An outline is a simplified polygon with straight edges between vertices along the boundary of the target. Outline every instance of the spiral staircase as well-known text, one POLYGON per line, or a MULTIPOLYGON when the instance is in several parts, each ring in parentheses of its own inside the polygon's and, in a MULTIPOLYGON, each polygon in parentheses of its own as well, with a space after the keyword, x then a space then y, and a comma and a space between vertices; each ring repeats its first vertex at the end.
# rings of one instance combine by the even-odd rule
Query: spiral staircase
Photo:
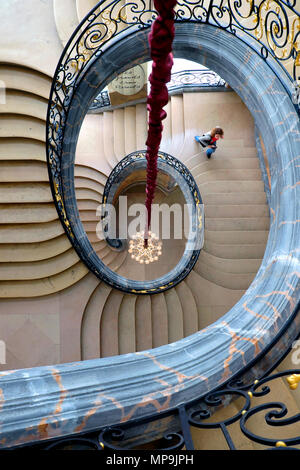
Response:
MULTIPOLYGON (((178 340, 195 332, 211 323, 224 314, 234 305, 251 283, 260 265, 268 235, 269 215, 254 138, 254 124, 250 114, 235 92, 188 93, 172 96, 166 109, 168 114, 165 124, 161 150, 177 157, 187 165, 195 178, 204 202, 206 219, 205 244, 197 264, 187 278, 172 290, 155 296, 142 297, 124 294, 114 289, 110 290, 98 318, 100 322, 100 344, 101 355, 119 354, 147 349, 178 340), (194 136, 201 127, 203 131, 212 125, 212 117, 208 110, 213 105, 220 110, 217 117, 221 123, 226 122, 226 115, 232 113, 237 119, 231 121, 231 126, 215 157, 210 162, 194 140, 194 136), (102 338, 108 338, 108 331, 115 336, 114 342, 106 341, 110 347, 106 353, 102 338), (147 325, 148 337, 144 337, 145 321, 147 325), (129 342, 126 347, 123 334, 129 342)), ((128 270, 128 252, 118 253, 109 248, 104 241, 99 242, 95 231, 98 220, 96 209, 101 202, 105 180, 114 166, 126 155, 144 147, 147 134, 146 124, 147 120, 145 103, 96 114, 88 114, 84 121, 78 143, 76 157, 75 183, 80 215, 85 229, 100 258, 120 274, 125 275, 128 270)), ((95 348, 93 355, 83 355, 85 359, 99 356, 99 341, 93 342, 88 340, 92 331, 99 328, 98 324, 89 319, 89 314, 96 320, 88 305, 83 321, 82 352, 86 344, 93 343, 95 348)), ((99 285, 92 295, 97 296, 98 289, 103 290, 103 286, 99 285)))
MULTIPOLYGON (((16 46, 23 42, 24 54, 16 55, 15 49, 6 47, 10 32, 0 45, 0 77, 6 87, 6 102, 0 106, 0 193, 1 201, 0 224, 0 288, 1 306, 0 323, 6 345, 6 364, 0 365, 4 380, 12 369, 51 366, 60 390, 62 403, 66 390, 60 381, 57 367, 52 365, 143 352, 187 338, 217 321, 241 299, 254 279, 262 263, 270 227, 275 220, 274 209, 268 207, 260 160, 257 153, 255 124, 252 116, 240 97, 233 90, 185 93, 171 96, 168 104, 161 150, 181 160, 194 176, 205 206, 205 242, 198 261, 187 277, 174 288, 155 295, 136 295, 123 292, 108 285, 95 277, 80 259, 69 240, 58 217, 50 187, 46 158, 46 116, 50 89, 56 63, 72 32, 97 2, 93 0, 31 1, 27 12, 38 10, 45 33, 38 44, 34 43, 34 28, 29 32, 35 21, 31 13, 26 29, 28 35, 25 40, 21 31, 15 34, 16 46), (217 153, 208 161, 193 137, 212 128, 216 123, 225 129, 225 139, 219 144, 217 153)), ((147 129, 147 114, 145 102, 93 114, 87 114, 83 122, 77 146, 74 172, 77 203, 82 223, 92 245, 101 260, 116 273, 125 276, 131 263, 127 251, 117 252, 96 237, 95 228, 98 221, 96 210, 101 201, 105 184, 112 170, 125 155, 145 148, 147 129)), ((283 393, 291 410, 297 410, 299 399, 281 382, 278 386, 278 394, 283 393)), ((194 440, 199 448, 211 447, 197 430, 194 440)), ((39 438, 49 436, 41 430, 39 438)))

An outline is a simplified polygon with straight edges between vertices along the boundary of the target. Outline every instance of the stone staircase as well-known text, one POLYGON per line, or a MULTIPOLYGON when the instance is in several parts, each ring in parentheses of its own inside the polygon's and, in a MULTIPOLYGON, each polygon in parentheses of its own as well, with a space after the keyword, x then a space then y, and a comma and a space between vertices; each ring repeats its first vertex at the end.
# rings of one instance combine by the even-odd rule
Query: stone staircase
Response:
MULTIPOLYGON (((203 328, 227 312, 239 299, 252 281, 260 265, 268 235, 269 215, 254 140, 254 125, 251 116, 235 92, 213 93, 191 93, 171 97, 167 108, 168 116, 164 124, 164 133, 161 149, 182 160, 194 175, 205 204, 205 244, 198 261, 190 275, 177 287, 165 293, 153 296, 136 297, 105 288, 106 297, 101 309, 97 303, 98 313, 91 313, 93 302, 87 308, 84 315, 81 351, 84 359, 127 352, 140 351, 178 340, 203 328), (209 162, 193 138, 199 129, 206 130, 212 126, 212 118, 205 110, 206 103, 218 100, 221 111, 217 122, 225 128, 225 138, 219 145, 218 150, 209 162), (232 113, 231 129, 227 129, 225 118, 226 109, 232 113), (92 330, 100 330, 93 342, 94 352, 89 340, 92 330), (109 341, 107 332, 115 330, 115 341, 109 341), (194 117, 192 132, 187 126, 191 121, 191 112, 194 117), (198 109, 202 109, 202 121, 198 115, 198 109), (148 327, 139 328, 139 321, 148 327), (147 332, 147 337, 139 338, 147 332)), ((97 252, 97 240, 89 230, 94 231, 97 221, 95 206, 100 203, 104 180, 114 166, 127 154, 135 150, 144 149, 147 132, 146 125, 146 105, 140 104, 102 113, 87 115, 83 123, 76 152, 76 187, 78 192, 79 184, 78 171, 89 171, 89 178, 79 180, 82 185, 79 195, 79 210, 90 239, 97 252), (83 204, 83 193, 87 198, 83 204)), ((98 256, 103 252, 108 264, 119 256, 102 245, 98 256)), ((128 273, 128 260, 123 252, 124 258, 117 271, 121 275, 128 273)), ((102 283, 97 289, 103 290, 102 283)))

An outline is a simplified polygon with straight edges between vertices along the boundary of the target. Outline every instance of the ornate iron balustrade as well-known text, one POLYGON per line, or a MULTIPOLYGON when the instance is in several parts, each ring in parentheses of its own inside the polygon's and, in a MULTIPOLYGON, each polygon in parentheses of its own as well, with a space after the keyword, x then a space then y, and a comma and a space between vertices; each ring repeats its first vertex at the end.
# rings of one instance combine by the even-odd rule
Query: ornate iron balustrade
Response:
POLYGON ((104 90, 94 99, 90 107, 90 110, 94 110, 99 109, 105 107, 109 107, 111 104, 109 95, 108 91, 104 90))
POLYGON ((289 413, 288 407, 284 403, 277 401, 268 401, 253 404, 254 399, 262 399, 268 396, 272 391, 271 383, 277 379, 286 379, 292 390, 296 389, 300 380, 300 369, 295 369, 268 375, 249 384, 249 377, 244 375, 240 377, 200 399, 196 399, 192 402, 183 404, 174 409, 164 413, 154 414, 143 419, 131 421, 130 423, 95 430, 89 432, 32 444, 27 444, 10 449, 61 450, 81 450, 130 451, 147 449, 165 451, 195 450, 195 445, 191 430, 197 428, 206 430, 206 442, 210 439, 210 430, 217 429, 223 434, 228 450, 237 450, 230 425, 239 422, 241 434, 245 436, 244 445, 257 443, 265 447, 261 450, 295 449, 294 446, 300 444, 300 413, 286 417, 289 413), (271 433, 267 436, 253 431, 249 425, 251 418, 263 415, 266 425, 266 429, 271 433), (232 402, 236 403, 236 411, 230 416, 213 420, 217 411, 232 402), (155 430, 161 429, 162 437, 151 443, 151 432, 149 438, 149 431, 151 427, 155 430), (292 437, 284 435, 285 429, 294 424, 292 437), (272 433, 275 427, 281 430, 280 437, 275 437, 272 433))
POLYGON ((169 91, 185 88, 193 87, 225 87, 226 82, 217 74, 213 71, 209 70, 205 70, 186 70, 175 73, 171 75, 171 81, 167 84, 169 91))
MULTIPOLYGON (((220 76, 213 71, 200 69, 201 70, 187 70, 176 72, 171 75, 171 81, 167 85, 169 91, 172 92, 181 91, 191 88, 221 88, 225 87, 226 83, 220 76)), ((89 109, 93 111, 106 107, 110 107, 111 105, 110 99, 108 91, 105 90, 99 93, 92 103, 89 109)), ((142 101, 146 102, 146 98, 142 101)))

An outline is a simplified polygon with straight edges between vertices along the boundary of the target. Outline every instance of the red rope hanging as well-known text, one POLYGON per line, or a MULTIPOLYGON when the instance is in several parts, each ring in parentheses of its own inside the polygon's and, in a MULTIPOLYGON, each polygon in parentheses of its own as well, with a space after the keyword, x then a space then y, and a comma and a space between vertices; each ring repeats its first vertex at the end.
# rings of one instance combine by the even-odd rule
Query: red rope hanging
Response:
POLYGON ((149 114, 147 146, 147 171, 146 196, 147 222, 145 232, 145 246, 147 246, 148 232, 150 228, 151 220, 151 208, 155 193, 157 174, 157 158, 163 130, 162 120, 167 116, 166 112, 162 109, 168 102, 168 90, 166 84, 170 81, 173 62, 172 45, 175 33, 174 22, 174 10, 177 0, 154 0, 154 5, 158 15, 152 26, 149 36, 149 43, 153 62, 152 67, 152 72, 149 79, 151 85, 149 95, 147 101, 149 114))

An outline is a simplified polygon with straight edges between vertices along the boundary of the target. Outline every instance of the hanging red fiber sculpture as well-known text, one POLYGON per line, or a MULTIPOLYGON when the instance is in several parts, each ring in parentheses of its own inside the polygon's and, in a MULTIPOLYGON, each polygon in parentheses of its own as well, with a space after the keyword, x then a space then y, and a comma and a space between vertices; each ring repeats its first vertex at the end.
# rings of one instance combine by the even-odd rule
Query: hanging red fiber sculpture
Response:
POLYGON ((149 112, 147 147, 147 169, 146 198, 147 220, 144 237, 144 246, 147 247, 148 241, 148 235, 151 223, 151 209, 156 187, 157 173, 157 162, 158 152, 161 141, 163 128, 162 121, 167 115, 163 108, 168 102, 168 90, 166 84, 170 81, 173 62, 172 46, 175 33, 174 20, 175 15, 174 8, 178 0, 154 0, 154 5, 158 15, 152 26, 149 36, 149 42, 152 61, 153 59, 152 72, 149 78, 150 84, 150 91, 147 101, 147 108, 149 112))

